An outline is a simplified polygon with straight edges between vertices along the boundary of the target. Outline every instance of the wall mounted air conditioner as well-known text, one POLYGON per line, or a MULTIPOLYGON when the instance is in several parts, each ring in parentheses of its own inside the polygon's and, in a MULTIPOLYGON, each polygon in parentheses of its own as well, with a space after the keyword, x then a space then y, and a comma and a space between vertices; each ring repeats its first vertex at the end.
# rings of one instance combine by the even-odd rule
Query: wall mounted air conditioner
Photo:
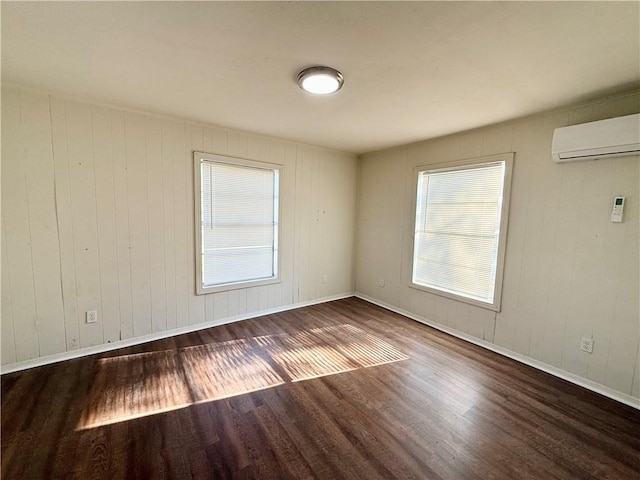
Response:
POLYGON ((554 129, 552 145, 552 158, 554 162, 561 163, 565 162, 640 154, 640 114, 619 117, 554 129))

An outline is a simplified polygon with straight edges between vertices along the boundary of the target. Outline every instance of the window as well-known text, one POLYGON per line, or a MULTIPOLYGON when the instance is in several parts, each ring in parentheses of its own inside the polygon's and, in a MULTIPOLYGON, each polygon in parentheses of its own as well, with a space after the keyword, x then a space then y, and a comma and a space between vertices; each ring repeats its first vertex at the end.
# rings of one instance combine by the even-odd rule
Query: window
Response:
POLYGON ((412 286, 441 295, 499 311, 502 279, 502 270, 506 237, 511 170, 513 161, 513 154, 505 154, 471 161, 450 164, 443 168, 417 168, 416 208, 413 253, 412 286))
POLYGON ((196 271, 197 293, 201 294, 230 289, 276 282, 278 277, 279 186, 281 166, 196 152, 194 156, 195 174, 196 229, 197 265, 196 271))

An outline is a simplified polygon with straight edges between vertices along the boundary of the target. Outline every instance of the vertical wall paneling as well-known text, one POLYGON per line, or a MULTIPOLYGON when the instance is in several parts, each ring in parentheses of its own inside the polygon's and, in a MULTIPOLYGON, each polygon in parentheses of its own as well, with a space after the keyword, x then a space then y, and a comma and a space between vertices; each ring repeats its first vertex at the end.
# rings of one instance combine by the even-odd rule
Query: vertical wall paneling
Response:
POLYGON ((231 156, 241 158, 249 158, 248 141, 248 135, 240 132, 230 131, 228 133, 227 141, 228 155, 231 156))
MULTIPOLYGON (((551 268, 548 294, 545 300, 545 326, 544 343, 541 355, 541 359, 547 363, 560 367, 563 363, 563 346, 565 342, 566 322, 569 311, 566 300, 569 296, 571 289, 572 269, 577 238, 578 220, 577 215, 563 215, 556 220, 555 238, 551 247, 554 262, 551 268)), ((578 207, 578 198, 574 195, 569 195, 568 187, 572 182, 571 177, 580 172, 584 165, 574 164, 562 170, 560 186, 561 193, 558 200, 574 213, 578 207)))
POLYGON ((193 232, 188 230, 190 222, 188 216, 190 212, 188 206, 191 201, 188 197, 188 185, 194 181, 188 175, 192 161, 187 161, 185 157, 187 149, 186 144, 186 125, 182 124, 172 125, 174 175, 173 176, 174 198, 174 237, 176 245, 175 269, 176 273, 176 317, 177 327, 189 325, 189 297, 195 293, 195 281, 189 275, 189 264, 191 260, 188 256, 188 242, 193 242, 193 232))
MULTIPOLYGON (((613 330, 616 310, 617 290, 622 266, 626 261, 624 253, 624 239, 623 230, 616 225, 608 222, 603 240, 609 247, 603 252, 602 261, 594 314, 596 318, 601 320, 593 323, 591 332, 598 341, 598 348, 595 348, 589 363, 587 371, 587 378, 603 384, 606 373, 606 366, 611 345, 611 337, 613 330)), ((604 219, 605 223, 609 213, 608 211, 604 219)))
MULTIPOLYGON (((64 329, 66 340, 66 350, 73 350, 80 347, 78 292, 76 284, 76 270, 75 261, 70 174, 66 111, 66 105, 64 101, 52 97, 50 100, 52 137, 54 165, 55 206, 56 210, 60 259, 62 294, 64 313, 64 329)), ((3 151, 3 169, 12 160, 10 156, 5 156, 3 151)), ((3 203, 3 222, 10 222, 5 215, 9 210, 3 203)), ((4 95, 3 100, 7 97, 11 99, 10 95, 4 95)), ((3 126, 3 133, 9 135, 3 126)), ((3 112, 6 106, 3 101, 3 112)), ((3 141, 3 145, 8 142, 3 141)))
POLYGON ((293 303, 295 244, 296 220, 295 205, 297 204, 296 187, 296 145, 284 144, 284 150, 277 153, 278 157, 282 156, 284 167, 282 174, 280 186, 281 200, 286 199, 295 198, 296 202, 288 201, 281 201, 280 208, 281 217, 280 222, 281 226, 279 250, 280 261, 281 287, 280 289, 281 295, 280 305, 287 305, 293 303), (282 232, 293 232, 286 235, 282 232))
POLYGON ((227 316, 233 318, 239 314, 239 297, 238 290, 232 290, 228 292, 227 299, 227 316))
POLYGON ((259 299, 258 304, 258 310, 264 310, 268 308, 268 293, 269 285, 266 285, 258 287, 258 297, 259 299))
MULTIPOLYGON (((577 214, 577 225, 570 285, 570 290, 567 305, 567 318, 562 366, 565 369, 586 377, 588 364, 588 359, 584 357, 584 353, 575 347, 583 336, 588 337, 592 335, 595 320, 594 315, 598 296, 603 248, 602 242, 609 215, 610 199, 606 196, 594 195, 585 188, 584 193, 578 197, 577 214)), ((586 164, 586 170, 591 166, 586 164)))
POLYGON ((164 252, 164 289, 165 293, 164 304, 166 319, 166 330, 177 328, 176 269, 176 253, 175 220, 174 202, 175 198, 174 185, 174 177, 173 152, 175 135, 170 122, 165 120, 161 122, 161 133, 162 203, 163 216, 162 221, 163 229, 162 233, 164 252))
POLYGON ((30 243, 29 214, 25 166, 25 158, 28 147, 25 141, 20 108, 20 93, 16 92, 12 97, 2 102, 2 132, 8 138, 20 139, 18 142, 2 142, 2 201, 3 213, 2 218, 5 235, 9 281, 8 285, 12 296, 13 324, 15 339, 16 357, 17 361, 39 357, 39 342, 36 324, 36 312, 33 276, 32 255, 30 243), (6 162, 6 158, 12 158, 13 162, 6 162))
POLYGON ((167 311, 166 270, 165 259, 164 196, 162 123, 154 117, 145 117, 145 153, 148 188, 147 193, 147 204, 149 224, 148 243, 149 256, 152 332, 158 332, 167 330, 167 311))
POLYGON ((296 192, 295 215, 296 232, 295 237, 295 255, 298 260, 297 267, 294 271, 294 302, 306 301, 311 298, 310 285, 312 281, 309 262, 309 252, 311 232, 316 220, 311 202, 311 183, 313 168, 312 150, 305 147, 298 147, 296 163, 296 192))
MULTIPOLYGON (((636 398, 640 398, 640 346, 639 344, 637 351, 635 365, 635 369, 633 382, 632 391, 631 395, 636 398)), ((598 383, 603 383, 602 381, 598 383)))
POLYGON ((246 314, 248 310, 247 307, 247 289, 239 289, 241 290, 237 290, 238 296, 238 313, 239 315, 246 314))
POLYGON ((50 120, 49 98, 44 95, 21 95, 21 119, 26 139, 29 132, 34 131, 38 133, 30 139, 28 147, 24 151, 24 171, 28 198, 28 210, 30 242, 33 265, 33 277, 36 312, 37 318, 36 322, 39 339, 39 355, 49 355, 65 349, 65 339, 64 332, 60 327, 64 322, 64 316, 60 280, 60 258, 57 243, 57 226, 55 208, 55 195, 54 184, 51 180, 54 171, 50 120))
POLYGON ((520 260, 518 286, 519 286, 516 302, 518 314, 515 320, 516 326, 513 339, 512 350, 525 355, 529 354, 532 324, 534 318, 537 300, 532 294, 536 287, 537 275, 539 263, 543 210, 540 206, 541 192, 537 190, 544 188, 544 178, 542 172, 544 165, 535 165, 535 159, 541 155, 545 155, 548 151, 539 151, 545 148, 545 144, 539 145, 539 133, 540 127, 534 123, 527 123, 526 128, 518 129, 518 136, 513 139, 518 158, 518 168, 521 168, 520 175, 514 179, 513 189, 518 189, 522 207, 522 211, 526 212, 524 218, 522 246, 522 254, 520 260))
MULTIPOLYGON (((126 134, 125 135, 126 122, 124 112, 110 111, 112 144, 114 188, 113 194, 115 203, 115 222, 117 270, 117 278, 119 298, 119 332, 120 339, 127 339, 133 337, 133 300, 131 262, 130 222, 129 209, 128 178, 126 134)), ((106 336, 109 331, 105 331, 106 336)))
MULTIPOLYGON (((639 235, 640 226, 638 221, 616 224, 620 227, 620 234, 624 236, 623 248, 624 258, 618 273, 616 292, 615 315, 613 321, 605 377, 606 384, 610 384, 613 388, 623 391, 633 382, 634 370, 628 366, 639 367, 635 364, 640 336, 640 316, 638 312, 639 278, 640 274, 638 266, 640 262, 639 235)), ((625 199, 625 214, 630 218, 640 219, 638 196, 638 184, 633 185, 629 180, 639 178, 640 158, 635 156, 635 162, 629 164, 629 174, 626 180, 626 185, 618 185, 621 191, 629 192, 626 196, 630 201, 628 205, 625 199)))
POLYGON ((60 99, 36 94, 18 88, 2 90, 2 235, 2 365, 210 321, 218 321, 325 296, 351 293, 353 288, 353 227, 355 221, 356 157, 239 132, 60 99), (280 225, 280 283, 195 296, 195 236, 193 168, 192 152, 197 150, 282 164, 280 225), (85 311, 98 310, 98 323, 86 324, 85 311), (328 275, 329 283, 321 284, 322 271, 328 275))
POLYGON ((250 312, 259 311, 260 297, 259 287, 251 287, 243 290, 246 292, 246 312, 250 312))
POLYGON ((114 157, 112 131, 112 122, 110 112, 99 108, 92 108, 93 152, 95 164, 95 182, 97 218, 100 283, 102 304, 99 319, 103 332, 105 342, 112 342, 120 339, 120 299, 119 294, 117 240, 115 187, 114 176, 114 157))
POLYGON ((384 174, 384 169, 375 153, 360 161, 358 176, 358 225, 356 254, 357 258, 357 287, 362 292, 372 292, 378 299, 380 294, 377 290, 381 274, 380 261, 382 257, 377 250, 383 246, 375 239, 380 231, 376 223, 383 220, 375 215, 378 195, 374 192, 383 182, 378 181, 378 176, 384 174), (366 162, 367 168, 363 168, 366 162))
POLYGON ((214 294, 206 294, 208 295, 204 295, 205 307, 205 321, 209 322, 213 321, 214 317, 214 294))
POLYGON ((281 296, 282 298, 281 289, 281 283, 275 283, 277 284, 268 285, 266 290, 267 292, 267 308, 271 309, 281 306, 281 296))
POLYGON ((150 269, 149 234, 148 190, 147 175, 145 116, 131 113, 125 113, 125 132, 127 171, 127 182, 129 217, 131 274, 133 309, 133 335, 137 336, 152 333, 150 269))
MULTIPOLYGON (((593 323, 592 333, 597 340, 599 348, 594 348, 593 354, 589 359, 587 377, 602 384, 607 373, 606 368, 610 350, 616 341, 616 317, 623 312, 618 310, 620 288, 624 289, 638 281, 634 277, 633 264, 637 262, 638 249, 630 249, 626 242, 633 242, 637 234, 634 230, 620 224, 616 224, 608 222, 611 198, 622 193, 631 199, 629 192, 633 190, 634 179, 630 174, 624 183, 608 181, 606 187, 608 208, 603 219, 606 226, 602 241, 608 247, 603 249, 601 262, 597 296, 593 314, 596 319, 603 319, 593 323)), ((615 172, 627 172, 636 169, 640 175, 639 163, 633 158, 622 158, 616 163, 615 172)), ((631 200, 631 216, 634 210, 633 200, 631 200)), ((638 213, 636 200, 635 212, 637 217, 638 213)))
MULTIPOLYGON (((537 274, 532 297, 538 299, 549 299, 552 278, 551 274, 555 264, 554 253, 554 246, 556 242, 558 221, 562 219, 561 213, 556 206, 560 200, 561 190, 561 170, 557 168, 550 162, 544 162, 538 170, 539 174, 536 178, 536 197, 541 204, 543 212, 540 234, 537 274)), ((535 301, 533 309, 533 324, 536 318, 541 318, 544 324, 541 328, 532 328, 529 344, 529 356, 540 359, 546 358, 547 352, 553 350, 547 348, 553 344, 553 339, 561 337, 556 325, 544 314, 547 310, 547 301, 535 301)), ((547 364, 552 362, 545 360, 547 364)))
POLYGON ((325 252, 316 247, 320 244, 326 245, 329 238, 325 235, 324 226, 327 222, 327 196, 321 186, 332 180, 329 177, 331 169, 326 168, 322 168, 325 164, 326 158, 323 151, 314 149, 312 152, 313 163, 312 184, 312 192, 317 192, 317 195, 313 195, 312 214, 316 221, 312 225, 312 231, 309 237, 309 254, 310 276, 312 280, 312 285, 311 296, 321 296, 326 284, 322 284, 322 277, 326 272, 325 252))
POLYGON ((1 338, 1 359, 3 364, 8 364, 16 362, 15 336, 14 327, 11 288, 6 237, 3 224, 1 228, 2 232, 2 260, 1 258, 2 275, 0 280, 2 287, 1 309, 2 321, 0 328, 2 333, 1 338))
POLYGON ((213 298, 213 320, 218 320, 229 316, 229 307, 228 302, 229 292, 218 292, 212 295, 208 295, 213 298))
POLYGON ((92 111, 90 106, 73 102, 65 102, 67 135, 69 175, 71 196, 71 217, 73 225, 73 239, 76 280, 76 292, 78 304, 78 318, 81 347, 103 344, 102 326, 100 322, 93 324, 86 324, 86 311, 97 310, 99 318, 102 316, 98 250, 95 179, 95 170, 93 153, 92 111))

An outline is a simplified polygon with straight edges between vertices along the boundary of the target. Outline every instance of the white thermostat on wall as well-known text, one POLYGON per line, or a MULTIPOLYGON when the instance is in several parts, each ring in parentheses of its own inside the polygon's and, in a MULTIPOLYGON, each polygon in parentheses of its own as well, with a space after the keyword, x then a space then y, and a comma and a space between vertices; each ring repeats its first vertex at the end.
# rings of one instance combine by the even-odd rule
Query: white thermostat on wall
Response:
POLYGON ((614 197, 613 208, 611 215, 611 222, 617 223, 622 222, 623 212, 624 207, 625 197, 621 196, 614 197))

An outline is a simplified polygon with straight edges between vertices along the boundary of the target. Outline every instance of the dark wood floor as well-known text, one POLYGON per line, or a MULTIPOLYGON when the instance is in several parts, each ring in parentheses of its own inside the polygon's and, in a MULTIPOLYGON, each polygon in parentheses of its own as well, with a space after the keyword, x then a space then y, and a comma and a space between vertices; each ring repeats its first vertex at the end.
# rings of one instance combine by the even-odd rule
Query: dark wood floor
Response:
POLYGON ((2 376, 2 479, 71 478, 117 478, 358 479, 491 479, 640 479, 640 411, 618 403, 355 298, 352 298, 227 325, 122 350, 2 376), (359 347, 361 339, 382 349, 378 361, 359 347))

